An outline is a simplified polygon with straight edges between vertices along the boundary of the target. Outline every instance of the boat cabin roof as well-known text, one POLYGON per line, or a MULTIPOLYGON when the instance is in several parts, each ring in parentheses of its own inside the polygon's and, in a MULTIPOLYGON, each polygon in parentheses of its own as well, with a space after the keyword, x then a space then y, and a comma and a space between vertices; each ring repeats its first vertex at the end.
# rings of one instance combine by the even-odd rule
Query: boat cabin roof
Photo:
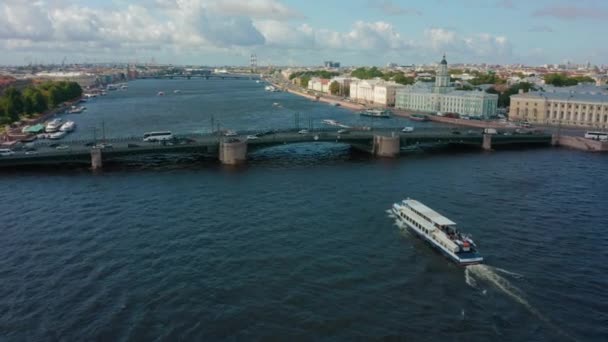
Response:
POLYGON ((440 214, 423 204, 415 200, 409 199, 404 201, 409 207, 421 214, 434 223, 438 225, 443 226, 456 225, 456 223, 447 218, 440 214))

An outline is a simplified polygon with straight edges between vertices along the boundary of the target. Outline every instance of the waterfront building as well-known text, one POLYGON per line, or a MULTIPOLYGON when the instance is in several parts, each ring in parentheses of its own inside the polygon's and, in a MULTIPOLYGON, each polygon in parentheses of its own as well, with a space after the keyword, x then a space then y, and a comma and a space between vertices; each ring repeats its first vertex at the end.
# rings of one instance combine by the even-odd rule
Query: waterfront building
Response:
POLYGON ((322 78, 314 77, 315 78, 311 78, 308 84, 308 89, 313 90, 318 92, 329 93, 329 87, 330 81, 331 80, 322 78))
POLYGON ((604 129, 608 128, 608 95, 595 93, 538 92, 528 92, 510 96, 510 105, 509 118, 512 120, 524 120, 533 123, 574 126, 578 126, 604 129))
POLYGON ((34 75, 33 74, 33 78, 40 79, 56 81, 72 81, 78 83, 82 87, 89 87, 94 85, 98 82, 98 78, 95 74, 83 72, 79 72, 73 71, 65 72, 61 71, 57 72, 50 72, 46 71, 44 72, 40 72, 34 75))
POLYGON ((395 107, 400 109, 432 113, 443 112, 452 112, 470 116, 488 118, 496 115, 498 100, 498 95, 494 94, 490 94, 483 91, 470 91, 454 90, 450 83, 450 76, 448 70, 448 64, 444 56, 437 68, 434 86, 431 87, 417 84, 401 88, 396 91, 395 107))
POLYGON ((350 96, 355 102, 362 103, 366 103, 370 104, 374 102, 374 88, 376 84, 380 82, 380 80, 353 80, 350 84, 350 96))
POLYGON ((395 106, 395 98, 396 90, 405 87, 394 82, 386 81, 380 79, 366 80, 357 80, 353 79, 350 83, 350 97, 358 103, 373 104, 384 106, 395 106))
POLYGON ((344 77, 338 76, 339 77, 334 77, 329 81, 330 87, 333 82, 337 82, 339 84, 340 90, 338 95, 343 96, 347 96, 349 93, 350 87, 351 81, 352 83, 352 78, 348 77, 344 77))

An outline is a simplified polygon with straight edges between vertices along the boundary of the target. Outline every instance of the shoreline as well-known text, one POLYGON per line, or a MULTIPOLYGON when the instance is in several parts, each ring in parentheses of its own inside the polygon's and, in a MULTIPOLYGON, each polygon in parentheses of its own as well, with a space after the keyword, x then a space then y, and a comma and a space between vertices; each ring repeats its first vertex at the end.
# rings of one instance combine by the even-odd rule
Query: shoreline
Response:
POLYGON ((323 96, 319 96, 317 100, 317 96, 308 94, 304 92, 288 88, 285 88, 271 81, 267 81, 271 84, 278 89, 283 89, 283 91, 307 98, 316 102, 322 102, 330 104, 338 103, 342 107, 353 111, 362 110, 366 109, 367 107, 363 105, 346 101, 339 99, 328 98, 323 96))
POLYGON ((32 136, 31 134, 21 132, 24 127, 41 123, 65 110, 71 106, 80 102, 83 97, 82 96, 72 100, 64 102, 56 108, 48 110, 42 113, 33 116, 29 118, 25 118, 6 126, 16 125, 5 130, 0 134, 0 141, 4 144, 10 144, 32 136))

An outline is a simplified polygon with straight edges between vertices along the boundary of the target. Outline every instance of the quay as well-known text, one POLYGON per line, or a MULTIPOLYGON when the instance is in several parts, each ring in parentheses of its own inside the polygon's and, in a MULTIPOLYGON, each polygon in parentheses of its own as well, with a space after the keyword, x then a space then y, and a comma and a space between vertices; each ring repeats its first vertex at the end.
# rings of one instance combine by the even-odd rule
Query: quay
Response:
POLYGON ((61 144, 62 149, 57 149, 57 143, 45 142, 34 143, 35 152, 17 151, 12 155, 0 157, 0 168, 25 166, 64 165, 90 165, 93 170, 102 168, 104 162, 120 160, 125 157, 141 155, 156 155, 180 153, 217 158, 222 164, 233 165, 247 162, 247 153, 274 146, 299 143, 315 143, 319 142, 345 144, 354 149, 380 157, 394 158, 400 155, 402 151, 415 147, 430 146, 473 146, 488 151, 501 146, 551 146, 555 141, 554 136, 547 134, 532 134, 494 135, 484 134, 482 130, 471 130, 463 132, 448 128, 420 128, 416 132, 406 133, 402 132, 400 127, 338 133, 335 128, 320 129, 308 132, 295 129, 264 131, 244 131, 235 137, 228 137, 216 134, 197 134, 175 135, 173 140, 164 144, 158 143, 143 142, 141 137, 107 139, 98 145, 90 141, 66 141, 61 144), (250 138, 257 134, 255 139, 250 138))

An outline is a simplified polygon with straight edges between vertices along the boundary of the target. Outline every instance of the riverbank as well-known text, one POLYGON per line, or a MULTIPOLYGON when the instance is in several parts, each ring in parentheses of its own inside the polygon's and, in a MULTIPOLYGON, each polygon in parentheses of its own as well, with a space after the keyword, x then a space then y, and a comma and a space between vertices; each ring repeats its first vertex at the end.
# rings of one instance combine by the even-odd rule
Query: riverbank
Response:
POLYGON ((269 81, 272 85, 278 89, 284 89, 284 91, 303 97, 307 98, 314 101, 322 102, 330 104, 338 104, 342 107, 350 110, 357 111, 363 110, 367 107, 360 104, 354 103, 340 99, 327 97, 323 96, 317 96, 308 94, 304 92, 289 88, 285 88, 278 84, 269 81))
POLYGON ((48 110, 40 114, 35 115, 29 118, 23 119, 10 125, 5 126, 1 132, 0 130, 0 140, 4 143, 10 143, 30 137, 31 134, 22 133, 22 129, 27 126, 43 123, 56 115, 76 104, 83 98, 79 97, 73 100, 64 102, 56 108, 48 110))

